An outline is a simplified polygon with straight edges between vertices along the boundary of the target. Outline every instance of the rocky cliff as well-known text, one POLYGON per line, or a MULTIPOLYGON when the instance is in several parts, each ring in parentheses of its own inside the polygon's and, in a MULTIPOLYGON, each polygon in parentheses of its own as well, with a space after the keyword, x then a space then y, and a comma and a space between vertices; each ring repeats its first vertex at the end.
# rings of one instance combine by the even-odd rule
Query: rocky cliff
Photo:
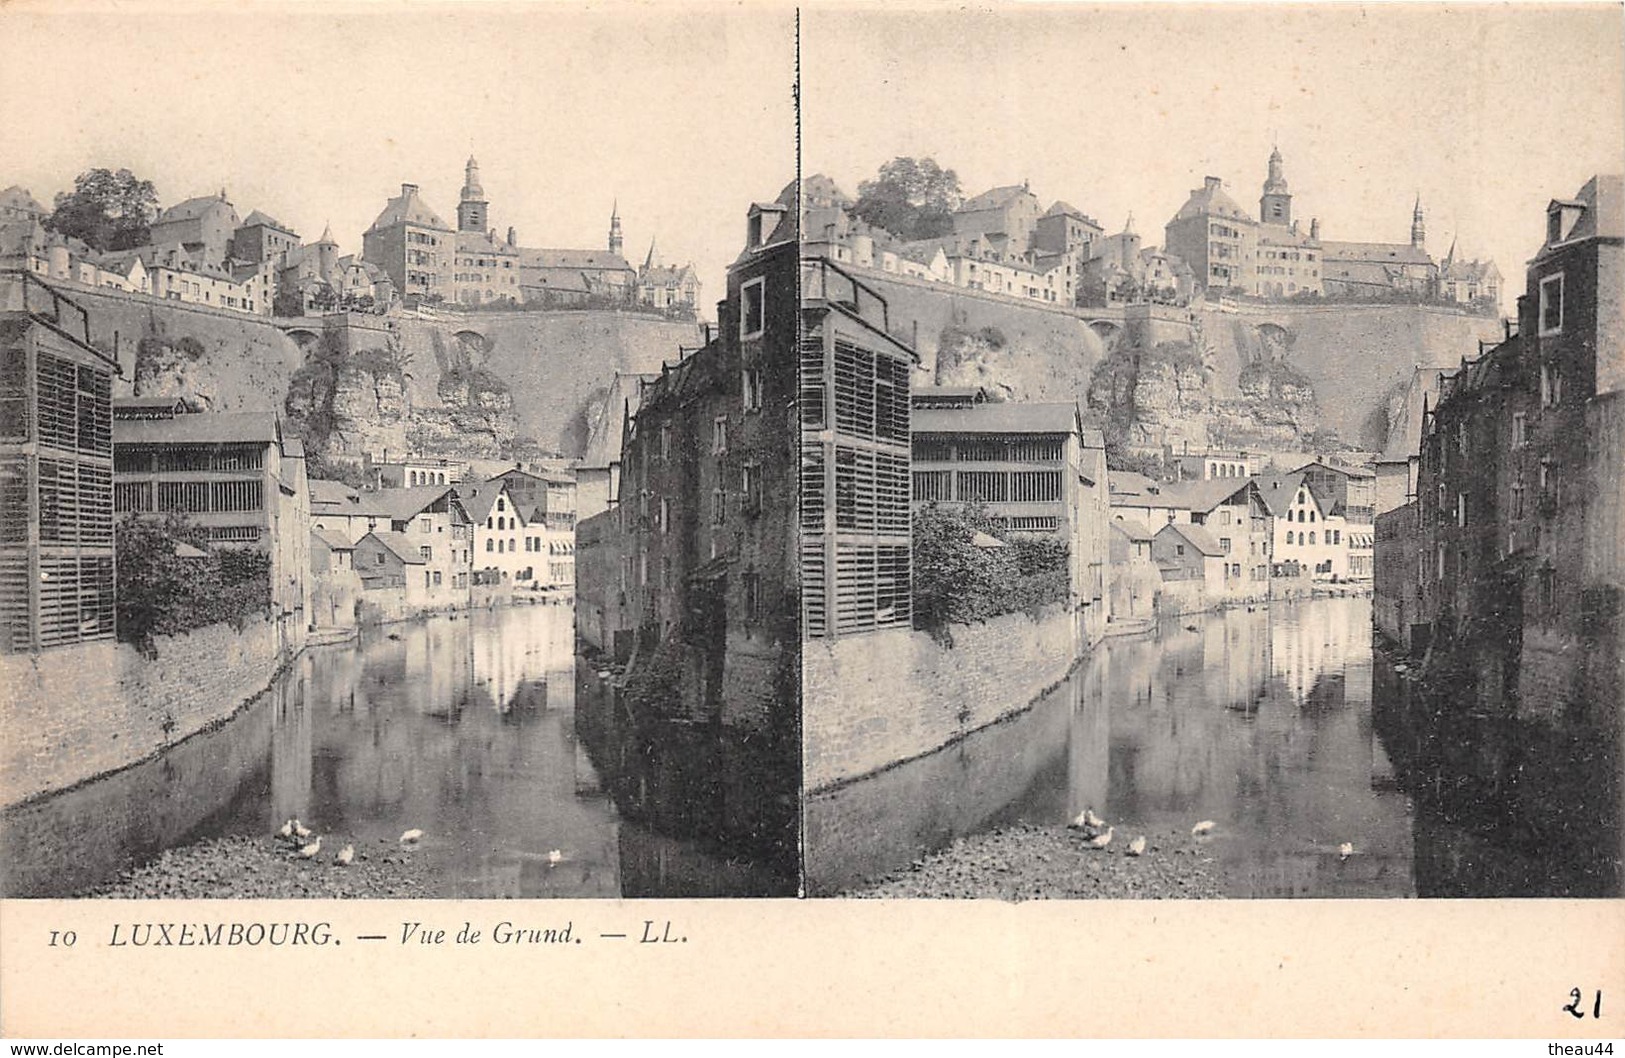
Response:
POLYGON ((703 342, 701 326, 644 315, 607 311, 444 314, 441 319, 371 318, 326 328, 234 314, 112 292, 66 289, 89 313, 93 340, 111 351, 116 343, 124 374, 116 393, 183 396, 207 411, 263 410, 281 413, 322 452, 344 461, 357 460, 362 452, 412 453, 460 458, 493 458, 531 451, 581 454, 592 419, 615 373, 652 372, 703 342))

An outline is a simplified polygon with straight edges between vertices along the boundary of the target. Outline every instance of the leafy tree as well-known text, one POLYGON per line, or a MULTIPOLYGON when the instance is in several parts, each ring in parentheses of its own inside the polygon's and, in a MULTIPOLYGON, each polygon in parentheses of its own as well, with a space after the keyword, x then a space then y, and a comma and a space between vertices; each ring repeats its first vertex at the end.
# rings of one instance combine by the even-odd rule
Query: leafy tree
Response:
POLYGON ((952 214, 963 198, 957 174, 952 170, 942 168, 931 158, 918 159, 900 156, 882 166, 875 180, 860 182, 858 199, 852 210, 853 214, 866 222, 910 241, 945 236, 953 231, 952 214))
POLYGON ((1106 307, 1108 300, 1108 290, 1105 278, 1102 274, 1096 272, 1085 276, 1077 283, 1075 293, 1075 305, 1079 307, 1094 308, 1106 307))
POLYGON ((74 190, 56 195, 54 213, 45 224, 49 229, 67 236, 77 237, 93 248, 102 251, 118 251, 145 245, 150 239, 150 224, 157 214, 157 194, 152 182, 139 179, 128 169, 111 170, 96 167, 76 177, 74 190))

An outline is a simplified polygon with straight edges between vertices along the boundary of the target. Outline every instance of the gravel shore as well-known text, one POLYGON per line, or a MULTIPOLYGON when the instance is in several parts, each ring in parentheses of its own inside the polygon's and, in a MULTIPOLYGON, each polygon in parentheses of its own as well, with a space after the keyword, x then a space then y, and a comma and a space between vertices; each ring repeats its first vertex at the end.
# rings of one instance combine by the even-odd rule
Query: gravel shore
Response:
POLYGON ((313 860, 300 859, 289 845, 275 838, 234 837, 214 839, 166 851, 154 863, 125 873, 113 882, 79 894, 92 897, 192 899, 205 898, 353 898, 430 897, 436 895, 415 860, 413 850, 375 843, 371 848, 358 845, 353 863, 341 867, 333 857, 347 843, 324 835, 321 852, 313 860))
POLYGON ((1141 831, 1117 824, 1112 844, 1103 850, 1089 847, 1081 833, 1062 827, 1042 827, 1021 824, 968 837, 868 887, 841 895, 862 898, 1075 899, 1174 899, 1221 898, 1224 894, 1218 862, 1187 831, 1141 831), (1139 857, 1125 852, 1132 838, 1144 834, 1148 849, 1139 857))

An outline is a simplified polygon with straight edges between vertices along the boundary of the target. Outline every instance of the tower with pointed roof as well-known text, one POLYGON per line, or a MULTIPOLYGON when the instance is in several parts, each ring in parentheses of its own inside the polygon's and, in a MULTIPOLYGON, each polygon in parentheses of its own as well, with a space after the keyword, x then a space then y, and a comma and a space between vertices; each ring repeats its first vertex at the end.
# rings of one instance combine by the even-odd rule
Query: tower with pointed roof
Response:
POLYGON ((623 252, 623 239, 621 223, 618 212, 618 200, 613 204, 608 239, 608 250, 611 255, 621 256, 623 252))
POLYGON ((1411 246, 1417 249, 1425 249, 1426 232, 1423 208, 1420 203, 1419 193, 1416 198, 1413 213, 1410 235, 1411 246))
POLYGON ((479 166, 472 154, 465 165, 465 181, 461 191, 457 210, 458 230, 462 232, 487 232, 488 204, 480 179, 479 166))
POLYGON ((1278 148, 1273 149, 1268 160, 1268 175, 1262 190, 1259 215, 1261 223, 1291 227, 1291 194, 1283 173, 1283 160, 1278 148))

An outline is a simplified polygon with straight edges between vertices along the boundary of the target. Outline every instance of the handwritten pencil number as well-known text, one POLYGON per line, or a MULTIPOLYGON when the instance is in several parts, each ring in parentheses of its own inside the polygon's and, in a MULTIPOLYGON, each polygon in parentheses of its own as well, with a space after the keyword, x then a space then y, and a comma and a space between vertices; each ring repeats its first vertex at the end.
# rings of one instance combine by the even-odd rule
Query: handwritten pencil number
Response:
MULTIPOLYGON (((1571 1001, 1561 1008, 1577 1019, 1582 1019, 1586 1016, 1582 1006, 1584 996, 1578 987, 1571 989, 1570 995, 1571 1001)), ((1602 993, 1600 989, 1595 992, 1593 1002, 1591 1006, 1591 1016, 1595 1019, 1601 1019, 1602 993)))

